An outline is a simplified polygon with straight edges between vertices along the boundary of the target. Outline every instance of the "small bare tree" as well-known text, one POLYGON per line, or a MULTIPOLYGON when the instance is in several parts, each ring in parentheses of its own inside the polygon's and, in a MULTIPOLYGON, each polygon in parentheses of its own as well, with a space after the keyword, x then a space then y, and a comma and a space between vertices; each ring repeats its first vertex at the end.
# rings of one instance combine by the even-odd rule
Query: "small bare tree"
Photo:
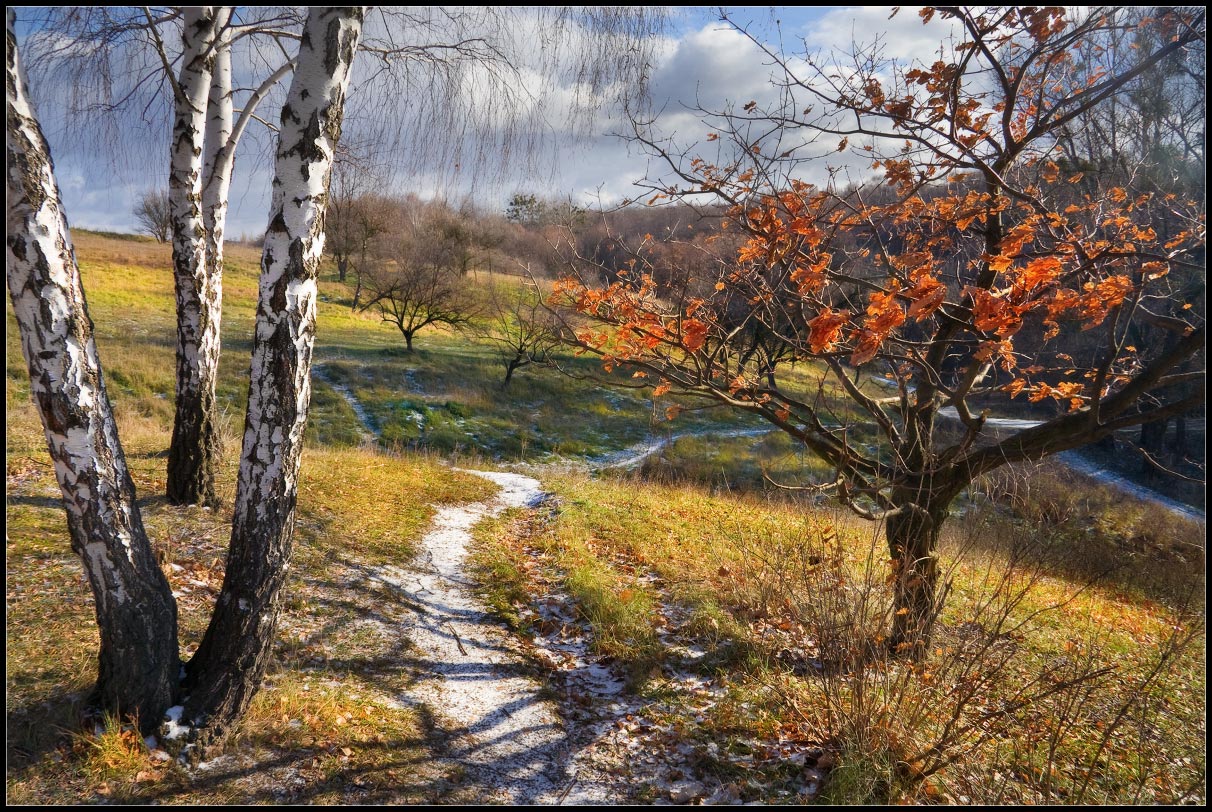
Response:
POLYGON ((329 199, 329 208, 325 228, 327 252, 336 263, 339 281, 345 282, 352 265, 356 268, 355 257, 360 254, 364 256, 367 243, 381 233, 382 226, 374 215, 375 206, 368 206, 365 201, 372 189, 381 182, 380 173, 372 161, 370 149, 341 144, 335 156, 329 199))
POLYGON ((533 363, 546 363, 552 350, 559 342, 559 326, 557 318, 544 306, 543 297, 535 281, 527 279, 513 286, 496 279, 488 283, 485 317, 475 323, 474 333, 492 343, 505 372, 501 386, 502 390, 508 387, 516 371, 533 363))
POLYGON ((393 228, 394 238, 381 241, 378 246, 379 260, 362 269, 361 281, 368 297, 361 309, 377 308, 384 320, 395 325, 404 337, 408 351, 412 352, 414 335, 426 326, 444 324, 454 327, 469 323, 476 312, 476 302, 464 277, 470 269, 468 230, 465 223, 441 203, 424 204, 411 199, 397 203, 398 222, 393 228))
POLYGON ((166 191, 152 189, 141 194, 132 210, 140 231, 152 237, 159 243, 164 243, 168 241, 172 230, 172 221, 169 197, 166 191))

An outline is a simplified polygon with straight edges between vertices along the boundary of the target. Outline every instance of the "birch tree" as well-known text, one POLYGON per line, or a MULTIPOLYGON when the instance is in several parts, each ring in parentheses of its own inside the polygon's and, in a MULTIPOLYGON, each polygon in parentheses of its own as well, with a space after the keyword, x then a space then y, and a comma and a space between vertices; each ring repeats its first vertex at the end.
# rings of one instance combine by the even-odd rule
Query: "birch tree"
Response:
POLYGON ((324 239, 324 221, 331 167, 342 125, 346 90, 365 12, 360 8, 312 9, 300 42, 297 65, 281 118, 272 203, 263 253, 249 393, 231 541, 223 585, 207 632, 187 671, 187 716, 199 730, 199 744, 221 741, 249 705, 269 662, 280 605, 280 596, 291 559, 298 477, 311 392, 310 371, 316 325, 317 277, 324 239))
MULTIPOLYGON (((231 12, 213 7, 191 7, 184 10, 183 51, 179 78, 172 85, 176 102, 170 153, 169 191, 172 218, 173 270, 177 315, 175 419, 168 460, 167 497, 172 504, 215 504, 214 473, 217 438, 215 422, 215 389, 218 363, 221 310, 221 280, 207 256, 214 240, 206 238, 208 218, 204 218, 202 197, 204 146, 221 130, 221 121, 211 130, 210 121, 220 121, 221 113, 208 117, 208 101, 212 95, 212 71, 217 62, 218 33, 231 12)), ((210 171, 214 169, 213 152, 207 153, 210 171)), ((219 92, 219 105, 226 98, 219 92)))
POLYGON ((6 108, 7 280, 31 381, 31 390, 43 425, 67 517, 72 548, 81 559, 93 594, 100 641, 95 699, 103 707, 136 714, 145 728, 156 725, 175 693, 178 671, 176 604, 165 577, 156 562, 143 525, 104 384, 92 327, 47 144, 31 104, 18 57, 13 12, 8 12, 6 32, 6 108))
POLYGON ((255 35, 290 36, 286 29, 292 15, 235 25, 231 9, 204 7, 184 10, 180 77, 173 81, 168 55, 155 27, 149 30, 174 95, 174 122, 170 156, 170 188, 173 192, 174 275, 177 311, 177 384, 173 436, 170 444, 166 490, 170 503, 218 506, 213 483, 219 454, 215 392, 220 352, 224 237, 229 195, 238 144, 262 101, 293 67, 292 61, 286 58, 244 100, 239 117, 235 118, 231 47, 237 38, 255 35))
MULTIPOLYGON (((301 34, 278 33, 299 42, 298 58, 287 57, 244 101, 241 111, 227 110, 231 72, 223 52, 257 27, 233 24, 226 8, 168 12, 108 29, 147 38, 174 93, 174 249, 183 322, 179 368, 217 363, 222 236, 236 143, 276 81, 295 72, 281 115, 273 201, 263 257, 245 432, 225 581, 211 623, 179 686, 175 605, 142 529, 105 393, 62 209, 55 193, 49 153, 17 79, 16 41, 9 25, 9 279, 37 398, 68 509, 74 544, 84 559, 97 599, 103 646, 98 691, 109 708, 138 712, 145 727, 154 725, 171 700, 183 698, 201 746, 219 745, 247 707, 268 664, 284 581, 290 560, 302 439, 310 400, 310 369, 316 319, 316 283, 332 159, 342 127, 345 93, 364 18, 363 9, 312 9, 301 34), (171 59, 157 27, 182 24, 182 58, 171 59)), ((439 46, 393 45, 389 40, 371 49, 386 63, 427 53, 500 56, 480 39, 439 46)), ((188 474, 185 497, 206 500, 207 477, 188 474)), ((124 101, 102 93, 102 112, 120 111, 124 101)), ((620 56, 620 66, 643 72, 633 53, 620 56)), ((206 393, 200 372, 184 390, 206 393)), ((108 9, 72 10, 110 21, 108 9)), ((150 71, 136 77, 136 88, 147 84, 150 71)), ((102 82, 115 74, 100 69, 102 82)))

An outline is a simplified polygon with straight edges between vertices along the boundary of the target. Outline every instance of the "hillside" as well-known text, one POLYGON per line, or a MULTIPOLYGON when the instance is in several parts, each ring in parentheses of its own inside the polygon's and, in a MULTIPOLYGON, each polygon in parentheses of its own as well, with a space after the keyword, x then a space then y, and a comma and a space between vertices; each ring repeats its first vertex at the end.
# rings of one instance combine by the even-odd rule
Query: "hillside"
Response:
MULTIPOLYGON (((890 609, 884 543, 872 526, 827 504, 762 489, 763 477, 808 477, 815 465, 783 435, 719 410, 688 410, 671 423, 643 390, 604 387, 597 361, 571 355, 560 359, 565 371, 526 367, 507 387, 492 345, 466 333, 427 328, 408 354, 395 327, 348 308, 354 292, 330 275, 322 279, 312 409, 299 496, 295 558, 272 671, 228 753, 193 770, 175 762, 165 740, 145 741, 118 720, 91 716, 86 706, 97 646, 90 592, 68 545, 62 511, 9 309, 6 336, 7 793, 10 803, 211 803, 696 802, 1201 803, 1206 800, 1203 526, 1046 464, 991 477, 964 497, 942 543, 948 597, 931 657, 915 666, 877 654, 890 609), (608 466, 672 435, 680 436, 630 471, 608 466), (458 681, 488 699, 473 712, 454 701, 458 681), (527 739, 507 720, 526 711, 536 720, 527 739)), ((75 240, 110 396, 153 545, 177 596, 185 658, 199 640, 220 582, 230 517, 222 510, 169 507, 162 495, 172 416, 174 320, 168 247, 80 232, 75 240)), ((226 420, 220 496, 230 506, 246 388, 258 253, 233 245, 225 279, 220 395, 226 420)))

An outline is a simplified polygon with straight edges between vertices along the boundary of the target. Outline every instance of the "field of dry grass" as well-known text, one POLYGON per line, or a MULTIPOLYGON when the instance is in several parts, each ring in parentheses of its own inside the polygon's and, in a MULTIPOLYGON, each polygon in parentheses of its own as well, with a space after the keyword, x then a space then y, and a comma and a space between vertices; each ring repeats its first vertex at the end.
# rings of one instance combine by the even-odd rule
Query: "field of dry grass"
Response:
MULTIPOLYGON (((554 466, 534 470, 554 496, 540 509, 515 512, 479 527, 475 561, 485 601, 536 647, 569 631, 544 609, 554 600, 575 619, 592 657, 627 680, 620 724, 641 750, 677 753, 676 771, 730 799, 765 801, 1011 803, 1202 803, 1206 797, 1203 527, 1045 466, 1008 472, 976 487, 951 521, 942 549, 948 593, 931 657, 916 666, 878 656, 889 611, 886 555, 874 527, 831 508, 727 487, 760 482, 759 456, 786 476, 803 474, 794 452, 775 439, 748 437, 718 444, 688 439, 638 475, 593 477, 554 466)), ((368 568, 409 562, 436 506, 483 499, 494 486, 450 468, 448 454, 481 467, 566 453, 589 458, 649 436, 652 401, 529 370, 502 394, 490 347, 450 333, 421 334, 411 357, 392 328, 348 309, 349 290, 324 278, 316 356, 334 380, 348 385, 382 427, 426 424, 434 442, 359 449, 358 418, 341 394, 317 381, 300 490, 295 562, 272 672, 229 753, 202 769, 189 771, 117 720, 91 714, 82 700, 94 676, 96 639, 89 591, 67 542, 65 524, 10 310, 6 342, 7 790, 10 803, 474 802, 463 774, 443 757, 441 723, 424 702, 402 703, 416 675, 406 639, 383 640, 374 621, 414 611, 366 580, 368 568)), ((197 644, 218 588, 229 527, 226 512, 170 507, 162 497, 173 388, 172 287, 168 247, 81 233, 76 243, 109 391, 149 532, 179 601, 184 657, 197 644)), ((226 279, 220 395, 227 425, 220 493, 228 506, 234 490, 234 447, 243 413, 258 254, 234 246, 226 279)), ((659 782, 635 779, 634 800, 670 798, 659 782)), ((535 653, 533 670, 556 683, 559 667, 535 653)), ((710 414, 702 424, 735 425, 710 414)))

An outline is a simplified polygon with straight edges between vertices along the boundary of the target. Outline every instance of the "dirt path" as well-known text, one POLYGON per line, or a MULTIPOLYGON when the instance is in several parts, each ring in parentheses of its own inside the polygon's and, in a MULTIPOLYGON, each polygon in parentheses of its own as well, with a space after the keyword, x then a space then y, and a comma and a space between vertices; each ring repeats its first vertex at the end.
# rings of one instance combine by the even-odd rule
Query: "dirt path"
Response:
MULTIPOLYGON (((425 705, 442 718, 448 737, 444 747, 445 757, 466 770, 469 782, 483 802, 516 804, 536 802, 539 796, 557 794, 565 784, 562 768, 566 753, 566 736, 556 705, 542 696, 543 685, 523 672, 522 660, 506 629, 490 617, 474 593, 475 584, 464 568, 474 526, 511 508, 535 506, 545 497, 538 480, 517 473, 466 471, 501 485, 501 491, 489 501, 439 509, 428 532, 420 542, 421 553, 411 567, 386 567, 375 573, 374 578, 393 587, 418 610, 403 630, 417 650, 420 679, 400 701, 407 705, 425 705)), ((335 383, 317 366, 317 376, 347 401, 360 421, 365 436, 372 440, 377 433, 366 411, 348 388, 335 383)))
POLYGON ((772 427, 762 427, 724 430, 703 429, 681 432, 662 438, 653 438, 599 458, 590 463, 590 468, 599 470, 612 468, 627 469, 637 467, 648 458, 659 453, 676 441, 688 437, 709 436, 721 439, 738 437, 763 435, 772 431, 772 427))
POLYGON ((369 414, 348 387, 338 383, 329 376, 323 365, 317 364, 312 367, 313 376, 326 384, 341 396, 353 410, 362 428, 361 437, 363 446, 377 444, 378 433, 369 414))

